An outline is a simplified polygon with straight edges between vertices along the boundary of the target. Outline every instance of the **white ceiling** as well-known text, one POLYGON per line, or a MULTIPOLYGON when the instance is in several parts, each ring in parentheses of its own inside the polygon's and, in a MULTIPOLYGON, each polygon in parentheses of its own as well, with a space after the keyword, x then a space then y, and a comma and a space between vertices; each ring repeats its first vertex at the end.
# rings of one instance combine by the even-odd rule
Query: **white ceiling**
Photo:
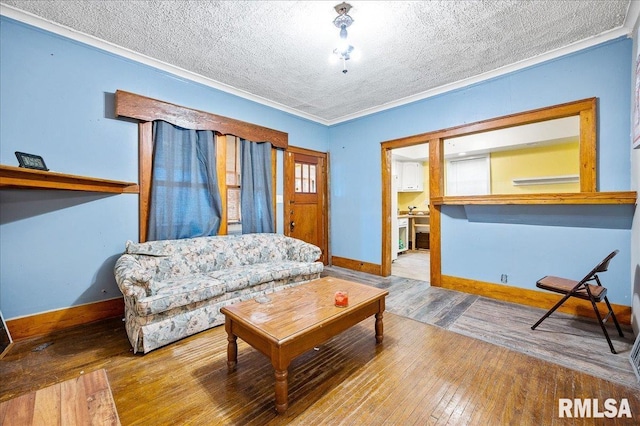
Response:
POLYGON ((42 1, 3 0, 1 10, 4 15, 56 31, 199 81, 325 124, 331 124, 425 97, 629 33, 637 17, 638 5, 627 0, 426 1, 351 1, 351 15, 355 21, 348 30, 350 42, 360 55, 360 59, 347 61, 349 73, 343 75, 340 63, 330 63, 329 59, 338 39, 338 29, 331 23, 337 15, 333 7, 342 1, 87 1, 60 0, 42 1))

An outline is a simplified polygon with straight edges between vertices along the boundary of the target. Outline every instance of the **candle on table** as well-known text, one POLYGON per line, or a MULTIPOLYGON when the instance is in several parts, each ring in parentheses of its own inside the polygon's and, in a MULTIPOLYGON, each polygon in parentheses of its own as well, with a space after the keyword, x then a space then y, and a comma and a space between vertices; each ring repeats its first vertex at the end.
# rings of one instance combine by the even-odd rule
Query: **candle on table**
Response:
POLYGON ((348 305, 348 292, 344 291, 337 291, 335 294, 335 306, 340 307, 347 307, 348 305))

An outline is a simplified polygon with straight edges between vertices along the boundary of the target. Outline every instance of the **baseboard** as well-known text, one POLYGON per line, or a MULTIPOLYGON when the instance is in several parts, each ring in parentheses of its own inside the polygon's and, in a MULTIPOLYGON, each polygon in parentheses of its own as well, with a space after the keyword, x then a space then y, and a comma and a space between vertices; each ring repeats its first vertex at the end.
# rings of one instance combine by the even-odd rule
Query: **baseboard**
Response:
POLYGON ((331 256, 331 265, 344 268, 367 273, 375 275, 382 276, 382 265, 355 260, 335 256, 331 256))
POLYGON ((76 306, 61 309, 18 318, 10 320, 5 320, 13 341, 46 334, 63 329, 96 321, 100 320, 124 315, 124 302, 122 297, 103 301, 76 306))
MULTIPOLYGON (((548 292, 479 281, 452 276, 442 275, 440 284, 431 283, 431 285, 509 302, 545 309, 549 309, 560 300, 560 295, 548 292)), ((591 304, 587 301, 575 298, 569 298, 557 311, 585 317, 597 318, 596 317, 591 304)), ((611 304, 618 321, 622 324, 631 324, 631 307, 622 305, 611 304)), ((603 302, 604 309, 598 308, 602 312, 606 312, 606 307, 603 302)))

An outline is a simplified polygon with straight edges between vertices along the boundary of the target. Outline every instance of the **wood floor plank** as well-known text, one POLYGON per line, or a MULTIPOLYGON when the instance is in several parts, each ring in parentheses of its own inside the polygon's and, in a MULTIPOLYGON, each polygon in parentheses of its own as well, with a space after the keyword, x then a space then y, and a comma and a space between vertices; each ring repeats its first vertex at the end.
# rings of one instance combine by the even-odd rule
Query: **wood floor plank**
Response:
POLYGON ((60 384, 61 406, 61 422, 66 425, 75 426, 90 424, 90 419, 86 402, 87 398, 85 389, 84 382, 80 377, 74 380, 64 382, 60 384))
POLYGON ((38 425, 50 425, 48 426, 62 425, 61 412, 61 389, 59 385, 54 385, 45 388, 39 391, 35 394, 35 398, 33 420, 33 424, 38 425))
POLYGON ((86 397, 86 404, 88 415, 91 420, 91 423, 96 425, 111 426, 119 425, 119 419, 116 408, 113 401, 111 391, 105 370, 100 370, 92 374, 84 375, 79 378, 83 383, 86 397))
POLYGON ((33 421, 33 410, 35 403, 35 394, 30 393, 28 394, 22 395, 11 400, 3 402, 4 419, 2 424, 8 426, 16 426, 31 425, 33 421))
POLYGON ((5 418, 8 406, 9 406, 9 402, 7 401, 3 402, 0 402, 0 424, 5 424, 5 418))

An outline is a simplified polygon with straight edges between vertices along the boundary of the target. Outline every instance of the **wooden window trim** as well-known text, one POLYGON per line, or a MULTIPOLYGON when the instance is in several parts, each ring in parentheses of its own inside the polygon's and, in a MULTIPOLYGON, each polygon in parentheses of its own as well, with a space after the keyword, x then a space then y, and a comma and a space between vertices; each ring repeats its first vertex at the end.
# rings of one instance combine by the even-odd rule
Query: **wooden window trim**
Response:
MULTIPOLYGON (((115 94, 115 116, 139 119, 139 242, 147 241, 149 207, 150 201, 153 145, 152 134, 152 122, 156 120, 162 120, 184 128, 215 131, 219 135, 232 135, 256 142, 270 142, 274 148, 287 149, 288 145, 288 137, 287 133, 234 119, 150 98, 121 90, 117 90, 115 94)), ((219 187, 223 201, 220 234, 227 234, 226 193, 226 144, 216 143, 216 162, 219 187)), ((272 162, 275 170, 276 159, 274 154, 272 162)), ((275 172, 274 175, 274 191, 275 195, 275 172)))
POLYGON ((430 253, 430 270, 431 285, 441 286, 441 205, 465 205, 474 204, 487 205, 528 204, 538 205, 549 204, 635 204, 637 197, 636 191, 597 192, 596 147, 597 98, 586 99, 486 120, 445 129, 387 141, 381 143, 382 203, 382 256, 381 275, 388 276, 391 272, 391 224, 391 149, 429 143, 430 253), (580 193, 533 194, 466 196, 444 196, 444 139, 461 136, 576 115, 580 115, 580 193))
POLYGON ((270 142, 274 147, 287 150, 288 144, 288 134, 284 132, 242 121, 150 98, 117 89, 115 96, 116 116, 132 118, 142 121, 149 121, 162 120, 184 128, 198 130, 212 130, 223 135, 232 135, 255 142, 270 142))

